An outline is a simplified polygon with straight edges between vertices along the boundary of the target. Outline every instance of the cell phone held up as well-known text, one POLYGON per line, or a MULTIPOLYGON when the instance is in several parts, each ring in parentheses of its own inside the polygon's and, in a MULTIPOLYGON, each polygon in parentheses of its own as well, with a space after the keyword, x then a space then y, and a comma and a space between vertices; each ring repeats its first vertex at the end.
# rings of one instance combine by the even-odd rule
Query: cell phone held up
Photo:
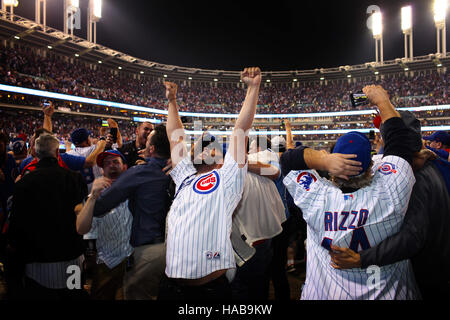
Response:
POLYGON ((116 128, 110 128, 110 134, 112 135, 114 143, 117 143, 117 139, 118 129, 116 128))
POLYGON ((351 93, 350 95, 350 99, 351 103, 354 108, 365 105, 367 105, 369 104, 369 100, 366 94, 361 91, 357 91, 359 92, 351 93))

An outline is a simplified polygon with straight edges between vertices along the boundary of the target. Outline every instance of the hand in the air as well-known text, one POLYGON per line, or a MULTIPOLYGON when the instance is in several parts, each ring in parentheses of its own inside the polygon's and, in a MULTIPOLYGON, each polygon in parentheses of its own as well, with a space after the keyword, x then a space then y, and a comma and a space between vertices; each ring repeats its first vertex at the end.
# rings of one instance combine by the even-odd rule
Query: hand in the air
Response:
POLYGON ((176 99, 177 89, 178 85, 172 82, 164 82, 164 83, 166 90, 166 97, 169 101, 174 100, 176 99))
POLYGON ((372 105, 376 105, 377 106, 381 105, 385 103, 390 103, 390 99, 388 94, 386 90, 384 89, 379 85, 371 85, 364 87, 362 90, 366 95, 372 105))
POLYGON ((249 87, 259 87, 260 84, 262 79, 262 76, 260 68, 256 67, 252 67, 250 68, 245 68, 241 73, 241 80, 249 87))

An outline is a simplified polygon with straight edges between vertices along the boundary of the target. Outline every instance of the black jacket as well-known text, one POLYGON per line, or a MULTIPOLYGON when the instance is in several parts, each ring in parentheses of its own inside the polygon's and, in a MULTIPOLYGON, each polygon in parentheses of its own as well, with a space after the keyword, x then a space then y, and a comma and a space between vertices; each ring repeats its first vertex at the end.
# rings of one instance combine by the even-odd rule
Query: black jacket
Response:
POLYGON ((386 265, 411 258, 418 286, 435 286, 440 287, 450 280, 450 198, 444 181, 439 171, 432 162, 427 162, 423 168, 415 173, 416 180, 404 221, 398 233, 389 237, 374 247, 360 252, 361 262, 363 268, 373 265, 386 265))
POLYGON ((18 255, 22 258, 25 263, 38 262, 51 262, 66 261, 76 258, 84 252, 82 236, 76 232, 76 216, 74 212, 75 206, 83 201, 87 194, 87 187, 81 174, 67 169, 61 168, 55 158, 45 158, 37 164, 36 170, 24 176, 15 186, 13 196, 12 214, 7 236, 10 245, 17 250, 18 255))
POLYGON ((118 149, 124 156, 126 159, 128 169, 136 165, 136 161, 139 160, 145 160, 143 157, 139 156, 138 151, 141 150, 136 147, 136 140, 135 140, 124 143, 122 147, 118 149))

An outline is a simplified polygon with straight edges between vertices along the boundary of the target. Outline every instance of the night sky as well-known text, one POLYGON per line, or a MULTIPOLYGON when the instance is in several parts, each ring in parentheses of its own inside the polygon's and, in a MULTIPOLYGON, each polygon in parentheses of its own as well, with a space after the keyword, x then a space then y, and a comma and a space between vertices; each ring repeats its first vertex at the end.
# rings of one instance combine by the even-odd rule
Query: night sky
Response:
MULTIPOLYGON (((197 0, 193 1, 143 0, 103 0, 103 18, 97 25, 97 43, 139 58, 173 65, 211 69, 240 70, 246 66, 259 66, 264 70, 299 70, 357 64, 375 60, 375 46, 371 31, 365 26, 369 15, 365 10, 371 5, 378 5, 384 14, 384 59, 389 60, 404 56, 404 46, 401 28, 401 7, 408 4, 413 5, 414 43, 414 56, 423 55, 436 52, 436 31, 433 18, 433 0, 394 1, 390 0, 345 0, 323 1, 279 0, 270 2, 262 1, 211 1, 197 0)), ((62 0, 47 0, 48 11, 47 24, 62 30, 63 11, 62 0)), ((19 7, 14 11, 20 15, 34 20, 34 0, 19 0, 19 7)), ((86 8, 89 0, 80 0, 82 11, 82 30, 76 30, 75 35, 86 38, 86 8)))

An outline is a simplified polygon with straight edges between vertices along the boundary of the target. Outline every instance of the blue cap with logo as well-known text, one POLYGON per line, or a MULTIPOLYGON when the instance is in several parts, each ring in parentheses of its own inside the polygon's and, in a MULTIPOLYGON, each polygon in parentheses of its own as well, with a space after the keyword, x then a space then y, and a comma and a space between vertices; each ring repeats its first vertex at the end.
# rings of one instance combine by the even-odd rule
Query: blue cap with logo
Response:
POLYGON ((432 134, 433 135, 423 137, 424 141, 425 140, 440 142, 445 145, 450 145, 450 136, 447 132, 443 131, 437 131, 432 134))
POLYGON ((354 131, 352 131, 345 134, 338 139, 332 153, 351 154, 356 154, 357 157, 350 160, 352 160, 361 162, 362 170, 360 174, 364 173, 369 167, 371 160, 371 144, 368 138, 364 134, 354 131))

